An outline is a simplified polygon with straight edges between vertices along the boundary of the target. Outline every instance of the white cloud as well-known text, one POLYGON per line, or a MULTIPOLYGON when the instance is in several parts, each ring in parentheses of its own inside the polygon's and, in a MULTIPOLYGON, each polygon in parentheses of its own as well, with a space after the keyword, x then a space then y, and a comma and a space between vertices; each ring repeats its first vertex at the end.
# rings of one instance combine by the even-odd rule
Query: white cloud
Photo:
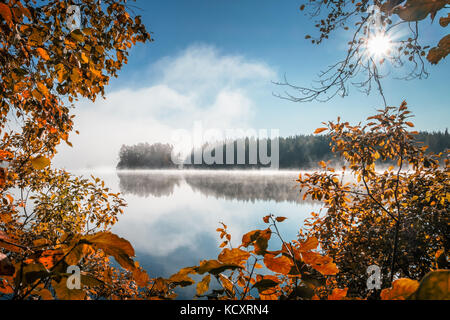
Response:
POLYGON ((199 121, 207 128, 247 128, 255 112, 255 104, 251 96, 258 90, 262 90, 275 76, 275 72, 262 62, 248 61, 245 57, 233 55, 223 55, 211 46, 191 46, 175 57, 166 57, 156 62, 149 70, 158 76, 156 81, 144 88, 126 88, 107 93, 106 100, 99 99, 94 103, 87 101, 80 101, 75 108, 75 129, 81 131, 79 135, 72 134, 70 140, 75 147, 60 146, 59 153, 53 162, 58 166, 73 169, 89 167, 112 167, 116 165, 118 152, 122 144, 133 144, 141 142, 170 142, 171 134, 176 129, 192 130, 195 121, 199 121))

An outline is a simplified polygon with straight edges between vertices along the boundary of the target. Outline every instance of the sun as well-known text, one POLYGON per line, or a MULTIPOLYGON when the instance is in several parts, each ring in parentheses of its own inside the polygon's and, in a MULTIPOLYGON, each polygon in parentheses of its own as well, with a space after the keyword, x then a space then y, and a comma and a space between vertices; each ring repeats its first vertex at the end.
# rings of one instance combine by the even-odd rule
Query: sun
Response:
POLYGON ((371 37, 367 40, 367 45, 368 53, 373 57, 378 58, 382 58, 388 55, 392 47, 392 43, 391 39, 386 35, 381 33, 375 35, 371 37))

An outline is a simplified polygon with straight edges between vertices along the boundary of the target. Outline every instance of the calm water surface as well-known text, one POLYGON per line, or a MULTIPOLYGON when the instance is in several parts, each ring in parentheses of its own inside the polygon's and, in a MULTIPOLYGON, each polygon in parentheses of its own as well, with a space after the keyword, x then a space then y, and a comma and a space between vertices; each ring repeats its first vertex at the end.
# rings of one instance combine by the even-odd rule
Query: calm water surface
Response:
MULTIPOLYGON (((216 230, 219 226, 219 222, 224 222, 232 236, 232 245, 239 245, 243 234, 251 230, 264 228, 268 226, 262 221, 262 217, 270 213, 289 218, 278 226, 285 239, 294 239, 305 218, 309 216, 310 212, 320 210, 319 204, 301 200, 296 182, 299 171, 208 171, 200 170, 194 171, 161 170, 159 171, 137 171, 99 172, 94 175, 104 179, 106 184, 115 192, 120 191, 128 205, 118 222, 113 228, 113 232, 129 240, 136 250, 136 258, 151 276, 168 277, 181 268, 198 264, 202 259, 216 259, 219 252, 220 239, 216 230)), ((192 297, 195 287, 179 290, 180 298, 192 297)), ((273 246, 279 245, 275 240, 273 246)))

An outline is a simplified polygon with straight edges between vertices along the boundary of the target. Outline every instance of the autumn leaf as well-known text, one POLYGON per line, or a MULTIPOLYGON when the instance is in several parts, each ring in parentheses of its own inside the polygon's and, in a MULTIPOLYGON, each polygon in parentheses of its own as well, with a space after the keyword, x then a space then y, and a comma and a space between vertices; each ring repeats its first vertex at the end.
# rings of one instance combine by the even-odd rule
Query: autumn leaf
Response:
POLYGON ((271 231, 270 228, 263 230, 254 230, 247 233, 243 235, 242 239, 242 243, 241 246, 246 247, 250 246, 248 245, 253 245, 255 249, 255 253, 261 255, 262 253, 263 255, 266 250, 268 246, 268 242, 271 236, 271 231))
POLYGON ((50 273, 47 270, 41 263, 29 263, 31 264, 26 264, 22 266, 22 279, 21 281, 25 284, 32 284, 39 279, 43 278, 48 277, 50 273))
POLYGON ((223 263, 217 260, 204 260, 202 261, 201 261, 199 266, 194 269, 198 274, 210 273, 214 275, 217 275, 226 270, 242 269, 242 266, 236 264, 228 263, 223 263))
POLYGON ((81 280, 80 278, 82 284, 88 287, 93 287, 100 286, 105 284, 104 282, 91 275, 85 273, 81 273, 80 276, 81 280))
POLYGON ((412 298, 418 300, 450 300, 450 270, 437 270, 429 273, 422 279, 418 287, 417 291, 413 294, 412 298))
POLYGON ((63 276, 59 282, 53 281, 52 280, 52 285, 55 291, 56 295, 59 300, 84 300, 86 296, 86 293, 81 289, 69 289, 67 285, 67 279, 69 278, 64 277, 63 276))
POLYGON ((273 255, 269 254, 265 254, 264 257, 264 265, 269 269, 274 272, 284 274, 288 274, 292 268, 293 264, 292 260, 287 257, 283 255, 277 258, 273 255))
POLYGON ((211 277, 210 274, 208 274, 198 283, 196 288, 196 292, 198 296, 203 295, 209 288, 210 281, 211 277))
POLYGON ((447 26, 450 22, 450 13, 448 13, 447 17, 441 17, 439 21, 439 24, 443 27, 447 27, 447 26))
POLYGON ((145 287, 148 283, 150 279, 146 271, 140 268, 136 267, 132 272, 134 281, 135 281, 138 286, 145 287))
POLYGON ((299 250, 301 252, 305 252, 310 251, 316 249, 319 243, 318 239, 316 237, 312 236, 313 237, 309 237, 306 241, 300 243, 299 250))
POLYGON ((175 285, 179 285, 179 286, 183 287, 194 284, 194 280, 188 276, 191 273, 196 273, 196 272, 193 267, 187 267, 189 268, 184 268, 179 270, 177 273, 172 275, 168 280, 175 285))
POLYGON ((235 291, 234 288, 232 281, 230 281, 230 279, 224 275, 223 274, 219 274, 219 278, 223 286, 230 294, 234 294, 235 291))
POLYGON ((40 170, 50 165, 50 160, 47 158, 43 156, 39 156, 31 160, 31 163, 34 169, 36 170, 40 170))
POLYGON ((84 36, 81 30, 77 29, 73 31, 70 34, 71 37, 78 42, 83 42, 84 40, 84 36))
POLYGON ((14 274, 15 270, 15 269, 9 258, 4 254, 0 252, 0 276, 10 276, 14 274))
POLYGON ((277 217, 274 219, 278 222, 281 222, 287 219, 286 217, 277 217))
POLYGON ((84 237, 83 240, 87 241, 95 247, 95 248, 100 249, 108 255, 113 256, 116 261, 124 268, 131 271, 135 270, 136 266, 131 258, 135 255, 134 250, 129 241, 125 240, 110 232, 98 232, 98 233, 84 237))
POLYGON ((263 292, 267 290, 268 289, 275 287, 279 284, 278 282, 271 279, 269 279, 265 278, 257 282, 253 285, 253 288, 257 288, 258 292, 263 292))
POLYGON ((419 286, 419 281, 403 278, 394 281, 391 288, 383 289, 380 294, 381 300, 405 300, 415 292, 419 286))
POLYGON ((332 294, 328 296, 328 300, 341 300, 345 299, 345 298, 347 294, 348 288, 343 289, 335 288, 334 290, 333 288, 332 294))
POLYGON ((37 48, 36 50, 41 57, 45 60, 49 60, 50 58, 46 50, 42 48, 37 48))
POLYGON ((4 231, 0 230, 0 248, 3 248, 9 251, 15 252, 19 253, 23 251, 22 247, 17 243, 17 239, 14 238, 5 233, 4 231))
POLYGON ((0 14, 3 18, 4 19, 11 25, 12 23, 12 16, 11 11, 8 5, 4 4, 5 3, 0 3, 0 14))
POLYGON ((328 129, 329 128, 324 127, 322 128, 317 128, 314 132, 314 134, 318 134, 328 129))
POLYGON ((397 14, 402 20, 407 21, 419 21, 424 19, 431 13, 433 19, 435 14, 435 13, 447 4, 448 0, 435 0, 431 1, 415 0, 408 0, 404 6, 399 6, 394 8, 393 12, 397 14))
POLYGON ((312 266, 315 270, 319 271, 321 274, 326 276, 329 275, 336 275, 339 271, 335 263, 331 262, 324 264, 317 264, 312 266))
POLYGON ((224 263, 240 264, 245 261, 250 257, 250 253, 241 249, 237 248, 230 249, 226 248, 221 251, 218 257, 218 260, 224 263))
POLYGON ((36 289, 34 293, 40 296, 42 300, 52 300, 54 299, 52 294, 48 289, 44 288, 38 288, 40 289, 36 289))
POLYGON ((316 252, 309 251, 307 252, 302 252, 302 257, 304 262, 308 264, 313 268, 321 273, 321 274, 326 275, 334 275, 338 273, 339 271, 335 263, 333 263, 331 258, 327 256, 324 256, 316 252))
POLYGON ((445 36, 439 41, 438 46, 430 49, 427 56, 427 60, 432 64, 436 64, 442 59, 446 57, 450 52, 450 34, 449 34, 445 36))
POLYGON ((63 258, 64 254, 62 250, 57 249, 55 250, 45 250, 38 255, 35 259, 35 261, 41 263, 46 269, 50 269, 63 258))
POLYGON ((81 259, 88 255, 93 253, 95 251, 94 250, 90 245, 82 243, 78 243, 74 246, 70 246, 67 250, 65 257, 65 260, 68 265, 77 265, 81 259))
POLYGON ((49 93, 47 86, 42 82, 37 82, 36 85, 40 93, 41 93, 45 96, 47 96, 49 93))

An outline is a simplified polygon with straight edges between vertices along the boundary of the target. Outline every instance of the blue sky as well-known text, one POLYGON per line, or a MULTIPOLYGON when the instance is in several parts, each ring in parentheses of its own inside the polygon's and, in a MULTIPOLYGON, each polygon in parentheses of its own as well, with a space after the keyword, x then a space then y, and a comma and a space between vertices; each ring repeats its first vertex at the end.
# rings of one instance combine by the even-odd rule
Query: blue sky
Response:
MULTIPOLYGON (((299 10, 301 0, 240 0, 155 0, 149 1, 137 0, 138 13, 156 41, 143 45, 139 44, 131 50, 128 63, 119 74, 119 78, 111 80, 106 99, 92 104, 83 100, 77 105, 75 123, 81 134, 72 138, 75 145, 83 145, 81 152, 91 151, 92 157, 80 166, 115 165, 118 149, 122 143, 131 144, 145 141, 154 142, 167 140, 171 130, 192 128, 196 121, 201 121, 204 126, 223 128, 251 127, 257 129, 279 129, 282 136, 313 132, 324 121, 333 120, 340 116, 350 122, 362 121, 383 105, 377 92, 367 96, 350 87, 350 95, 344 98, 336 97, 327 102, 296 103, 279 99, 272 94, 285 90, 271 82, 280 80, 284 73, 293 84, 305 86, 312 84, 321 70, 344 56, 351 32, 342 31, 334 32, 330 39, 319 46, 313 45, 303 37, 307 34, 314 34, 314 21, 299 10), (109 150, 101 150, 90 144, 91 136, 96 136, 109 150)), ((448 126, 450 113, 449 109, 448 76, 450 69, 448 58, 436 66, 426 65, 431 76, 423 80, 404 81, 387 78, 382 81, 388 105, 399 105, 405 98, 415 116, 416 128, 420 130, 445 130, 448 126)), ((436 20, 431 24, 429 18, 421 23, 423 38, 435 43, 445 33, 436 20)), ((73 151, 63 147, 60 159, 62 166, 72 166, 73 151)))

